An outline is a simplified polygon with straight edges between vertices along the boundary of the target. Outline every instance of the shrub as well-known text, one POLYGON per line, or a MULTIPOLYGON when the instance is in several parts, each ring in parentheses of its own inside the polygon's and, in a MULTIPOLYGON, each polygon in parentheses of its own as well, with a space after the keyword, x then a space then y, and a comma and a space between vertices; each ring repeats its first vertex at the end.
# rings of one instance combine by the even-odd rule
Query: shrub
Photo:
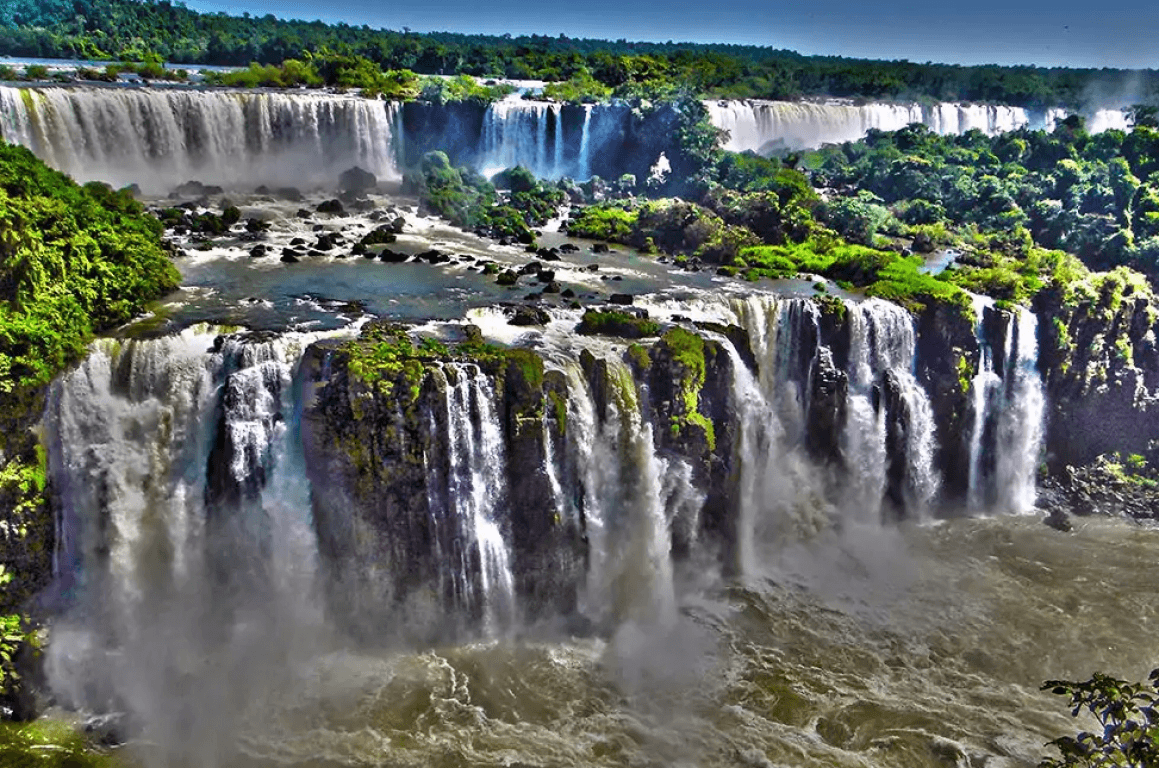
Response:
POLYGON ((1072 715, 1077 716, 1084 710, 1094 717, 1102 727, 1099 732, 1079 732, 1075 737, 1063 736, 1048 743, 1060 752, 1060 758, 1046 758, 1040 764, 1040 768, 1094 768, 1104 766, 1126 766, 1130 768, 1148 768, 1159 764, 1159 711, 1155 708, 1159 700, 1159 668, 1151 672, 1146 683, 1129 683, 1098 672, 1085 682, 1052 680, 1045 683, 1043 689, 1058 695, 1068 697, 1072 715))

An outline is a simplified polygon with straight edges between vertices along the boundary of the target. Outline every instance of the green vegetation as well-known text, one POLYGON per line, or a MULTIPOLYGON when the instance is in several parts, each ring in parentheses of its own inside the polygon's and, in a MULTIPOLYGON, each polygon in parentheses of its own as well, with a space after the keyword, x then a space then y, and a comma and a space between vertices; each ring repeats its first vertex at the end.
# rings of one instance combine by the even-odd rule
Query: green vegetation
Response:
POLYGON ((425 101, 435 104, 456 103, 460 102, 487 105, 515 92, 515 88, 507 85, 488 86, 479 84, 474 78, 468 75, 460 75, 451 79, 428 77, 423 80, 422 87, 418 97, 425 101))
POLYGON ((580 104, 597 103, 607 101, 612 95, 613 89, 595 79, 587 69, 583 69, 564 82, 552 83, 547 84, 543 90, 543 96, 548 99, 573 104, 580 104))
POLYGON ((1080 118, 1070 117, 1051 133, 1023 130, 991 138, 975 131, 956 137, 939 136, 919 124, 891 133, 871 131, 865 141, 822 149, 803 158, 817 187, 857 191, 834 198, 817 212, 822 221, 846 238, 872 246, 907 240, 919 252, 950 243, 964 252, 958 268, 974 274, 955 280, 966 287, 979 287, 1000 298, 1021 302, 1038 290, 1043 271, 1034 263, 1034 248, 1072 253, 1096 270, 1124 265, 1159 275, 1159 132, 1143 125, 1128 133, 1113 130, 1090 136, 1080 118))
POLYGON ((668 330, 661 338, 660 344, 671 356, 679 377, 675 382, 680 403, 679 413, 673 413, 670 426, 672 438, 680 438, 690 427, 702 431, 708 450, 715 450, 716 443, 714 423, 699 411, 699 399, 706 377, 705 341, 699 335, 679 327, 668 330))
POLYGON ((453 168, 446 153, 435 151, 423 156, 418 173, 408 174, 404 181, 404 190, 418 195, 422 212, 443 216, 457 226, 491 237, 512 239, 531 244, 536 239, 530 227, 542 225, 555 215, 557 209, 566 199, 565 193, 557 187, 537 182, 531 174, 522 168, 510 169, 496 176, 497 183, 512 187, 510 192, 501 195, 493 185, 477 173, 465 167, 453 168))
POLYGON ((586 335, 601 335, 614 336, 629 339, 636 339, 659 336, 660 332, 660 325, 652 320, 639 317, 632 313, 612 310, 606 311, 586 310, 576 332, 586 335))
POLYGON ((115 768, 119 763, 113 758, 98 751, 68 724, 59 721, 41 720, 31 723, 23 724, 0 722, 0 763, 7 768, 115 768))
POLYGON ((0 391, 9 394, 20 388, 44 385, 69 363, 79 358, 97 330, 126 322, 143 309, 146 302, 176 287, 179 279, 159 241, 163 229, 127 192, 115 192, 97 183, 79 187, 63 175, 46 167, 25 148, 0 145, 0 391))
POLYGON ((830 56, 807 56, 766 47, 721 44, 647 43, 569 38, 565 36, 497 36, 377 30, 368 27, 279 20, 273 16, 241 17, 195 12, 178 3, 131 0, 11 0, 0 9, 0 53, 23 56, 138 61, 156 57, 172 62, 246 66, 252 62, 267 66, 329 52, 365 57, 381 70, 409 70, 417 73, 542 79, 561 83, 552 98, 576 102, 601 97, 609 89, 626 99, 670 94, 678 87, 713 98, 791 98, 818 96, 996 102, 1025 106, 1080 106, 1088 92, 1120 92, 1128 82, 1141 86, 1145 98, 1154 93, 1159 73, 1108 70, 948 65, 859 60, 830 56))
POLYGON ((1077 716, 1084 711, 1095 718, 1101 727, 1095 732, 1081 731, 1075 737, 1064 736, 1049 743, 1059 751, 1060 757, 1043 759, 1039 768, 1099 768, 1105 766, 1123 766, 1127 768, 1148 768, 1159 764, 1159 711, 1155 708, 1159 701, 1159 668, 1151 672, 1146 683, 1130 683, 1098 672, 1085 682, 1052 680, 1045 683, 1043 689, 1058 695, 1068 697, 1072 715, 1077 716))
POLYGON ((432 338, 415 339, 407 326, 384 321, 369 324, 358 338, 345 343, 340 350, 349 358, 348 369, 352 375, 385 397, 395 398, 406 408, 417 402, 428 368, 433 364, 452 361, 470 362, 487 367, 495 373, 506 370, 509 378, 515 377, 532 390, 542 390, 545 374, 543 360, 531 350, 493 346, 474 336, 460 343, 449 345, 432 338))

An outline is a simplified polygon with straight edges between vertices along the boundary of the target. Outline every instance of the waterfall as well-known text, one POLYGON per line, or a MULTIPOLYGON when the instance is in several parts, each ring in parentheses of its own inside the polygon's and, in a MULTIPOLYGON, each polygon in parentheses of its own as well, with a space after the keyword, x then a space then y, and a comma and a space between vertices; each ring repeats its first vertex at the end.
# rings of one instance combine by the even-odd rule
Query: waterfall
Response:
POLYGON ((885 481, 888 455, 885 407, 879 389, 875 398, 874 387, 881 387, 888 380, 896 389, 902 408, 900 428, 904 430, 904 504, 909 513, 919 516, 928 509, 937 493, 940 482, 934 463, 936 447, 935 424, 929 396, 913 374, 916 351, 916 339, 911 315, 899 306, 875 298, 847 306, 851 330, 849 373, 850 380, 847 423, 843 438, 846 462, 852 475, 854 497, 869 520, 877 516, 885 481))
POLYGON ((96 709, 121 708, 148 725, 146 737, 171 746, 185 758, 221 745, 206 733, 238 714, 245 698, 281 672, 325 623, 314 592, 318 558, 297 432, 299 359, 314 336, 291 334, 271 339, 243 333, 221 336, 216 328, 199 327, 156 340, 96 342, 83 364, 54 382, 46 415, 50 471, 58 510, 57 583, 66 611, 57 623, 45 666, 56 694, 70 705, 96 709), (192 701, 180 705, 167 699, 166 691, 185 689, 190 678, 199 681, 192 701), (188 705, 214 711, 213 717, 192 721, 188 705))
POLYGON ((503 170, 519 165, 527 168, 540 178, 557 178, 563 174, 562 153, 564 142, 562 126, 562 108, 545 102, 529 102, 514 96, 492 103, 487 109, 484 119, 478 165, 485 176, 489 177, 503 170), (549 147, 548 136, 549 121, 554 123, 555 137, 553 146, 549 147))
POLYGON ((976 294, 972 298, 976 316, 975 331, 980 350, 979 367, 971 382, 971 402, 973 421, 970 437, 969 452, 968 509, 974 512, 982 511, 986 505, 982 456, 984 434, 987 422, 987 415, 991 412, 995 395, 1001 387, 1002 379, 995 371, 994 355, 984 336, 984 322, 986 309, 993 306, 993 300, 976 294))
MULTIPOLYGON (((1050 110, 1038 120, 1021 107, 945 102, 924 107, 915 103, 905 104, 873 103, 858 105, 837 100, 827 102, 739 101, 706 101, 712 125, 729 132, 730 137, 724 148, 735 152, 752 151, 764 154, 780 149, 809 149, 826 144, 860 140, 871 129, 894 131, 913 123, 923 123, 941 135, 958 135, 974 129, 993 135, 1028 126, 1052 129, 1055 121, 1065 116, 1065 110, 1050 110)), ((1126 119, 1122 110, 1098 110, 1089 116, 1089 131, 1094 132, 1125 127, 1126 119)))
POLYGON ((993 299, 973 297, 977 316, 976 331, 981 354, 979 369, 971 383, 972 414, 973 422, 970 435, 968 506, 973 513, 992 508, 1000 512, 1026 513, 1033 509, 1036 497, 1035 478, 1043 440, 1045 398, 1042 381, 1037 369, 1037 318, 1029 309, 1019 308, 1015 314, 995 311, 993 299), (1003 336, 1002 367, 998 369, 994 350, 986 326, 987 318, 998 317, 1003 336))
POLYGON ((1006 366, 1003 382, 1005 400, 998 426, 996 460, 999 510, 1025 514, 1033 509, 1036 497, 1035 477, 1042 448, 1045 399, 1042 381, 1037 369, 1037 318, 1029 309, 1020 308, 1012 329, 1007 335, 1006 366))
POLYGON ((568 389, 568 440, 577 465, 577 497, 581 500, 589 550, 588 582, 581 599, 581 610, 594 620, 649 624, 671 622, 675 614, 668 501, 683 502, 677 487, 664 488, 665 477, 684 475, 683 468, 670 466, 656 454, 651 425, 644 420, 634 382, 626 365, 615 359, 607 359, 606 382, 609 394, 605 413, 600 414, 590 386, 582 371, 573 362, 564 366, 568 389))
POLYGON ((0 137, 28 147, 45 162, 81 181, 100 180, 119 186, 136 183, 148 192, 161 194, 190 179, 227 187, 249 189, 259 185, 332 186, 341 172, 357 164, 380 178, 398 178, 393 142, 397 106, 387 102, 326 94, 300 93, 204 91, 188 89, 87 88, 52 87, 23 89, 0 86, 0 137))
POLYGON ((851 334, 849 369, 849 386, 846 427, 842 439, 842 450, 850 477, 849 504, 858 518, 864 520, 879 520, 886 482, 886 410, 883 406, 880 388, 879 371, 874 369, 871 315, 860 307, 847 309, 851 334))
POLYGON ((582 179, 588 179, 592 176, 591 163, 591 154, 590 141, 592 113, 592 106, 585 105, 580 147, 579 154, 579 168, 577 174, 577 178, 582 179))
POLYGON ((484 632, 492 633, 512 625, 515 619, 515 592, 508 547, 498 523, 503 513, 502 500, 505 488, 505 460, 502 430, 496 406, 494 390, 488 378, 474 365, 449 365, 446 404, 447 433, 445 447, 449 468, 446 488, 429 488, 432 513, 436 523, 445 522, 460 548, 453 556, 447 552, 441 553, 439 565, 444 580, 450 580, 459 608, 467 612, 481 608, 484 632), (477 556, 478 595, 472 564, 477 556), (470 546, 461 546, 468 541, 476 551, 469 552, 470 546))

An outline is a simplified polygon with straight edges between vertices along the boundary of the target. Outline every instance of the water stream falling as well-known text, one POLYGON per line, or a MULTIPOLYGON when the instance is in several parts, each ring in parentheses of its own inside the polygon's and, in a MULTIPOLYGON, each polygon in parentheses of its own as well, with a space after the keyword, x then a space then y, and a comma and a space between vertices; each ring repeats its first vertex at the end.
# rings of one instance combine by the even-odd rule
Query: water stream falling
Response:
POLYGON ((453 556, 445 552, 439 561, 443 576, 452 580, 459 607, 468 613, 475 605, 482 609, 483 632, 492 634, 511 626, 516 619, 514 584, 508 547, 498 523, 502 519, 506 461, 504 454, 502 427, 499 423, 493 387, 488 378, 473 365, 451 365, 446 397, 447 433, 445 447, 449 464, 448 488, 431 488, 432 513, 436 521, 443 520, 451 527, 453 543, 462 548, 453 556), (478 557, 478 595, 472 565, 478 557), (446 509, 438 509, 438 498, 446 499, 446 509), (476 552, 469 552, 471 542, 476 552))
POLYGON ((1020 307, 1007 335, 1006 368, 1003 385, 1004 402, 998 428, 995 462, 997 470, 996 485, 999 490, 997 509, 1015 513, 1027 513, 1033 510, 1036 497, 1036 476, 1042 448, 1045 399, 1041 377, 1038 371, 1037 319, 1034 313, 1020 307))
POLYGON ((970 434, 968 507, 975 512, 992 509, 1019 514, 1033 510, 1036 496, 1036 473, 1041 454, 1044 431, 1045 399, 1041 377, 1037 369, 1037 319, 1033 312, 1020 307, 1013 312, 997 312, 991 299, 975 296, 976 329, 981 355, 980 363, 971 385, 973 420, 970 434), (1001 371, 997 368, 995 351, 986 331, 987 318, 996 318, 1001 327, 1003 342, 1001 371))
MULTIPOLYGON (((1011 106, 943 102, 930 105, 885 103, 856 104, 845 102, 733 101, 706 101, 712 123, 718 128, 729 131, 730 137, 725 148, 735 152, 752 151, 763 153, 778 149, 798 149, 815 148, 825 144, 860 140, 871 129, 894 131, 913 123, 923 123, 939 135, 959 135, 975 129, 991 135, 1023 128, 1053 130, 1055 124, 1067 115, 1065 110, 1051 109, 1038 113, 1011 106)), ((1089 128, 1092 132, 1125 127, 1126 119, 1122 110, 1099 110, 1088 116, 1089 128)))
POLYGON ((230 187, 334 185, 340 173, 357 164, 382 179, 399 178, 395 160, 396 104, 354 97, 309 93, 203 91, 186 89, 94 88, 16 88, 0 86, 0 138, 28 147, 49 164, 81 180, 96 179, 120 186, 137 183, 147 192, 166 194, 174 187, 190 179, 230 187))
POLYGON ((505 169, 520 165, 527 168, 540 178, 558 178, 564 175, 575 175, 574 171, 566 166, 564 159, 565 142, 562 107, 544 102, 532 102, 513 97, 498 101, 488 107, 483 119, 479 164, 482 174, 489 176, 505 169))

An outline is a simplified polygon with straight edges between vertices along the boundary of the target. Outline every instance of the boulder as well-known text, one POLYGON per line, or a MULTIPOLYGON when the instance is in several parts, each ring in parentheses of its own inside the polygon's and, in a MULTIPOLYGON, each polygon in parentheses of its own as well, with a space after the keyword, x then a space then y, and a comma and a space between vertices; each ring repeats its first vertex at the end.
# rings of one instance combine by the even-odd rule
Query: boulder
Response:
POLYGON ((203 198, 212 195, 222 194, 224 191, 220 186, 207 185, 195 180, 190 180, 176 187, 170 197, 203 198))
POLYGON ((543 308, 528 306, 519 306, 514 309, 513 314, 508 321, 510 325, 517 326, 522 326, 545 325, 550 321, 550 316, 543 308))
MULTIPOLYGON (((378 256, 379 260, 385 263, 403 263, 409 258, 409 254, 397 252, 384 248, 378 256)), ((375 258, 372 253, 366 256, 368 258, 375 258)))
POLYGON ((324 201, 316 206, 316 212, 331 215, 344 215, 345 211, 342 201, 335 199, 324 201))
POLYGON ((609 297, 609 301, 611 304, 623 306, 629 306, 634 304, 634 295, 618 293, 617 294, 613 294, 609 297))
POLYGON ((298 255, 292 249, 284 249, 280 258, 280 261, 284 263, 298 263, 300 260, 298 255))
POLYGON ((359 193, 374 189, 377 185, 377 178, 374 174, 359 167, 355 166, 343 172, 339 178, 339 189, 343 191, 359 193))

